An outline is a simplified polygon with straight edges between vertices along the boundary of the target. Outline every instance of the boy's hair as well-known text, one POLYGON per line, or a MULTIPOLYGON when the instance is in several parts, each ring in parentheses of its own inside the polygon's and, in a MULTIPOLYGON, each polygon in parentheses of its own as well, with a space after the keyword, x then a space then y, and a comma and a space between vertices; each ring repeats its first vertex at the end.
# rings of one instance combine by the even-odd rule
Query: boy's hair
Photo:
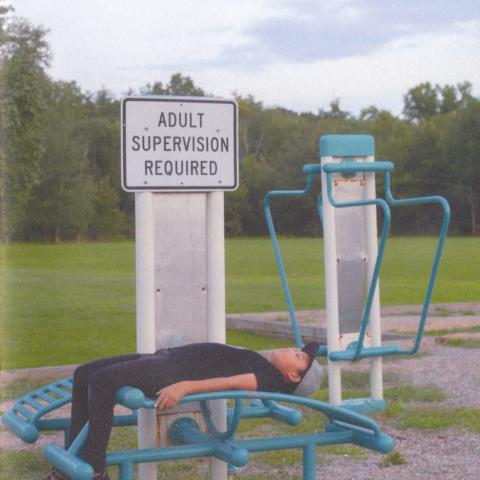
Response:
POLYGON ((315 359, 320 347, 319 343, 312 342, 305 345, 302 349, 302 351, 308 354, 310 360, 306 369, 302 372, 298 372, 301 377, 300 382, 287 384, 287 393, 291 393, 303 396, 308 396, 315 392, 319 388, 322 381, 323 373, 322 368, 315 359))
POLYGON ((307 367, 304 371, 305 372, 298 372, 301 373, 301 374, 302 379, 304 377, 310 368, 318 353, 320 346, 317 342, 312 342, 307 344, 302 348, 303 352, 307 353, 310 359, 309 363, 307 367))

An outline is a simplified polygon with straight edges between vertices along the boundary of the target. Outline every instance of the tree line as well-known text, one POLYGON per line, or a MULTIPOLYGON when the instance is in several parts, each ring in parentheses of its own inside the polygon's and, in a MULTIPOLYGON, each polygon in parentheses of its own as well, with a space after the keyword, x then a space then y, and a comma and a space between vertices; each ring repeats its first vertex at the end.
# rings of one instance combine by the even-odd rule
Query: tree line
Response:
MULTIPOLYGON (((50 241, 87 239, 98 240, 134 237, 134 195, 123 191, 120 186, 120 102, 105 88, 93 93, 83 91, 75 82, 55 81, 46 73, 51 57, 45 30, 9 15, 8 8, 0 8, 0 241, 50 241)), ((303 164, 318 162, 318 140, 324 134, 372 134, 376 142, 376 159, 394 160, 393 190, 396 197, 441 194, 447 198, 452 208, 452 233, 460 235, 479 235, 480 228, 480 100, 472 94, 472 86, 468 81, 455 85, 436 85, 426 82, 413 87, 404 96, 403 116, 395 116, 374 106, 368 106, 356 116, 342 110, 339 99, 334 99, 327 109, 319 109, 317 113, 299 113, 280 107, 267 107, 253 96, 236 96, 239 107, 240 188, 225 195, 226 234, 231 236, 267 234, 262 205, 266 192, 273 189, 303 188, 305 181, 302 171, 303 164)), ((280 233, 291 235, 312 235, 321 232, 313 199, 276 201, 273 212, 280 233)), ((395 210, 391 229, 397 234, 427 234, 435 232, 439 211, 423 207, 395 210)), ((160 81, 147 84, 127 94, 147 94, 203 96, 207 93, 186 76, 176 72, 166 83, 160 81)))

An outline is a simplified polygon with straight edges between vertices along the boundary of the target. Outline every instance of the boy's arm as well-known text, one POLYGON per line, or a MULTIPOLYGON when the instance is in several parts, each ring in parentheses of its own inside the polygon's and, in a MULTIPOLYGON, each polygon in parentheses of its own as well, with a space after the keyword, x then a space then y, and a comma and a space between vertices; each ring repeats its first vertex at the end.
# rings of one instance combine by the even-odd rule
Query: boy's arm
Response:
POLYGON ((244 374, 227 377, 221 377, 201 380, 185 381, 175 383, 160 390, 157 393, 156 407, 160 410, 174 407, 185 395, 197 393, 226 390, 257 390, 257 381, 256 376, 252 373, 244 374))

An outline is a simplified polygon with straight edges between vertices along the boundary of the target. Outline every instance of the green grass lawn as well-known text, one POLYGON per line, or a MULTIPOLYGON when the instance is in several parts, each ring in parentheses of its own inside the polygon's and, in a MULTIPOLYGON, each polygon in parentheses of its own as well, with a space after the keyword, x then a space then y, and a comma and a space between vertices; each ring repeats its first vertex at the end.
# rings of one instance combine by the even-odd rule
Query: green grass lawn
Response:
MULTIPOLYGON (((45 244, 18 244, 0 245, 0 279, 1 305, 0 344, 2 369, 81 363, 93 358, 135 351, 134 242, 115 242, 111 243, 45 244)), ((227 312, 274 311, 286 309, 272 250, 270 239, 231 239, 226 241, 227 301, 227 312)), ((383 304, 412 304, 421 303, 426 286, 427 273, 433 257, 435 239, 427 237, 390 238, 381 279, 381 298, 383 304)), ((432 302, 452 302, 477 301, 480 297, 478 238, 448 238, 432 302)), ((281 239, 281 245, 297 309, 316 309, 324 307, 324 289, 321 239, 281 239)), ((233 342, 237 340, 232 332, 228 339, 233 342)))

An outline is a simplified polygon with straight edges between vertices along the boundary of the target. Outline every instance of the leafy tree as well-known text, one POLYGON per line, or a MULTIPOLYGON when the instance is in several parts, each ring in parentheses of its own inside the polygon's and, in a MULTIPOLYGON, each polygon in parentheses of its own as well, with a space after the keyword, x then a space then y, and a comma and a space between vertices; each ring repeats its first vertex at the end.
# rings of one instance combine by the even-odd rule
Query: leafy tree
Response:
POLYGON ((471 103, 475 101, 475 99, 472 93, 472 84, 467 81, 457 84, 457 89, 459 97, 457 104, 458 109, 464 109, 468 107, 471 103))
POLYGON ((180 72, 172 75, 168 84, 164 86, 161 81, 154 82, 153 84, 148 84, 140 89, 142 94, 172 95, 177 96, 205 96, 205 92, 200 88, 194 85, 193 80, 188 76, 183 76, 180 72))
POLYGON ((88 168, 95 181, 94 214, 89 227, 89 237, 96 239, 105 239, 119 236, 128 231, 128 222, 133 225, 133 203, 132 196, 123 191, 120 186, 120 124, 119 120, 120 102, 111 95, 106 89, 101 89, 94 97, 89 99, 89 114, 80 127, 85 149, 85 154, 88 164, 88 168))
POLYGON ((360 120, 365 121, 372 121, 378 118, 379 113, 380 115, 380 111, 376 106, 372 105, 368 107, 361 110, 360 115, 360 120))
POLYGON ((45 72, 50 56, 48 45, 45 40, 46 31, 41 28, 35 28, 23 20, 14 19, 5 27, 5 20, 2 21, 2 33, 3 43, 1 52, 0 93, 0 106, 1 124, 0 135, 3 153, 2 200, 5 209, 3 214, 8 216, 8 221, 2 221, 2 238, 7 239, 16 234, 20 234, 26 227, 26 208, 30 198, 32 189, 38 179, 38 164, 41 151, 41 142, 43 130, 43 124, 49 80, 45 72))
POLYGON ((262 154, 264 146, 264 139, 263 110, 263 104, 255 100, 253 96, 250 95, 246 97, 236 96, 236 100, 238 105, 239 115, 239 139, 240 157, 242 158, 249 155, 253 155, 260 158, 262 154))
POLYGON ((452 208, 456 226, 461 232, 476 235, 480 235, 480 107, 480 100, 471 100, 469 105, 463 110, 452 114, 445 129, 446 161, 449 165, 448 194, 453 204, 452 208))
POLYGON ((237 215, 241 223, 241 230, 243 235, 262 235, 266 234, 263 210, 263 197, 268 190, 271 183, 270 174, 270 170, 265 164, 260 162, 253 156, 250 155, 243 159, 240 165, 240 175, 242 187, 237 194, 244 202, 241 213, 237 211, 237 215))
POLYGON ((231 237, 240 236, 244 233, 243 229, 244 215, 246 208, 245 208, 247 200, 248 191, 248 187, 245 182, 241 181, 238 189, 233 192, 229 192, 225 197, 225 234, 231 237))
POLYGON ((94 211, 88 227, 89 231, 89 237, 96 240, 104 240, 121 236, 125 233, 127 218, 126 213, 121 211, 119 207, 119 198, 118 191, 112 186, 107 178, 102 178, 96 186, 96 191, 93 201, 94 211))
POLYGON ((13 7, 9 5, 1 5, 0 3, 0 44, 3 50, 3 47, 7 39, 7 16, 9 12, 13 11, 13 7))
POLYGON ((75 83, 57 82, 51 85, 48 100, 48 108, 46 112, 42 144, 43 150, 38 162, 39 170, 27 207, 28 228, 24 229, 28 239, 38 237, 54 241, 64 238, 79 238, 87 232, 88 225, 93 215, 94 183, 85 154, 83 141, 78 128, 86 114, 86 100, 75 83))
POLYGON ((436 88, 438 93, 441 98, 439 108, 439 113, 448 113, 457 109, 459 102, 457 98, 457 92, 455 87, 451 85, 446 85, 442 87, 438 85, 436 88))
POLYGON ((340 98, 336 98, 330 102, 330 110, 326 111, 320 108, 318 116, 323 118, 342 119, 347 119, 351 117, 350 113, 341 109, 340 104, 340 98))
POLYGON ((424 82, 410 89, 404 97, 404 105, 403 114, 408 121, 417 122, 427 118, 431 117, 437 113, 438 103, 438 90, 429 83, 431 82, 424 82))
POLYGON ((466 82, 460 83, 456 86, 450 85, 441 86, 437 84, 434 88, 429 82, 418 85, 409 90, 404 97, 404 108, 403 113, 408 121, 417 123, 438 114, 445 114, 457 110, 465 109, 473 99, 471 82, 466 82))

